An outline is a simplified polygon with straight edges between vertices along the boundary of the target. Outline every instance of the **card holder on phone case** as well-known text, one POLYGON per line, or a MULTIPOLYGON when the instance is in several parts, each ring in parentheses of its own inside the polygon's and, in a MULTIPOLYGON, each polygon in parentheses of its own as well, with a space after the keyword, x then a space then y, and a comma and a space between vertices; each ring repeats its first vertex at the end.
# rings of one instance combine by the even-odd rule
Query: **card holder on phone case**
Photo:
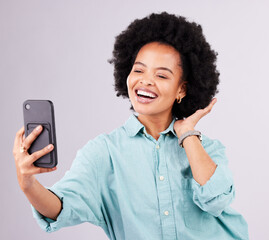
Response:
MULTIPOLYGON (((43 128, 42 132, 40 134, 36 139, 37 141, 37 138, 39 142, 37 146, 36 141, 34 141, 28 151, 29 153, 30 154, 34 152, 38 151, 50 144, 51 140, 49 132, 50 132, 51 128, 49 123, 41 123, 41 124, 43 128)), ((35 160, 34 165, 39 164, 41 161, 42 163, 43 164, 50 164, 52 159, 50 155, 51 153, 48 154, 43 156, 36 161, 35 160)), ((29 135, 40 123, 28 123, 27 126, 27 135, 29 135)))

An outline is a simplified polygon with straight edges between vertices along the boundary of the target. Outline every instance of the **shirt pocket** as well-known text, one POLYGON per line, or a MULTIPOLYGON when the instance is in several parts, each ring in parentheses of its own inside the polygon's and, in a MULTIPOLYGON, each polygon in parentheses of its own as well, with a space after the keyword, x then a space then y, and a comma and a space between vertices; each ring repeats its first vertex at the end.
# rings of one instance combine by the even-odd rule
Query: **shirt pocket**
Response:
POLYGON ((215 221, 214 216, 213 216, 208 213, 204 211, 194 203, 193 198, 193 191, 191 187, 191 184, 192 178, 186 178, 182 180, 183 201, 183 216, 184 222, 186 227, 190 229, 203 232, 208 231, 214 222, 215 221))

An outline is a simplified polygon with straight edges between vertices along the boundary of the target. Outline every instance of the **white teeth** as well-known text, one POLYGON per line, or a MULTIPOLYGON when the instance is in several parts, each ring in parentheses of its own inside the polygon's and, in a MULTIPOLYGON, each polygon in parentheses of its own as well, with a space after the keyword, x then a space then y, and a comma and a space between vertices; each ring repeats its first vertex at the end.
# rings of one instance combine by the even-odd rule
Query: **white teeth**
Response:
POLYGON ((156 96, 151 93, 140 90, 139 91, 138 89, 137 94, 147 96, 154 98, 156 98, 156 96))

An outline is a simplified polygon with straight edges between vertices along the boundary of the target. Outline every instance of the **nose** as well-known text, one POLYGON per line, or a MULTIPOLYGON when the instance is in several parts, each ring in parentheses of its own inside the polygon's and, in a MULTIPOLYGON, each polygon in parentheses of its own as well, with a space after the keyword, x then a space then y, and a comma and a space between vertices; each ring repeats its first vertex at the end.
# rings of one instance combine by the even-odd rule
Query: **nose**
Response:
POLYGON ((147 85, 154 85, 154 80, 153 82, 152 78, 148 77, 143 77, 140 81, 140 83, 147 85))

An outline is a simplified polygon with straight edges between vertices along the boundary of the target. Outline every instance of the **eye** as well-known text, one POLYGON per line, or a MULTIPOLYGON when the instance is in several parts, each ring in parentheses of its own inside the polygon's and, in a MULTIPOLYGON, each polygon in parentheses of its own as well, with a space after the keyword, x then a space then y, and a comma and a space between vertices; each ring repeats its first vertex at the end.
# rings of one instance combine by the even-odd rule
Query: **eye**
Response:
POLYGON ((139 70, 134 70, 134 72, 141 73, 143 72, 139 70))
POLYGON ((166 79, 168 78, 162 75, 156 75, 160 78, 166 79))

